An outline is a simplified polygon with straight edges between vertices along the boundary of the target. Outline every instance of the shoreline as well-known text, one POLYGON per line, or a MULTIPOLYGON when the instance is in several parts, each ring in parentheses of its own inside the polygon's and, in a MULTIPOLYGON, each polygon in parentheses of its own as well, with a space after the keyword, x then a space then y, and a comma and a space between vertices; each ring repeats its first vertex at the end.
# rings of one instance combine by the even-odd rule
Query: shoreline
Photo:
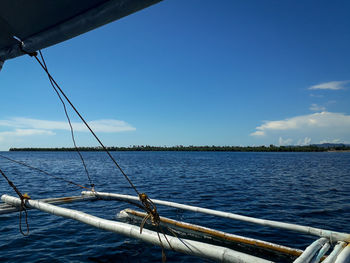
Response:
MULTIPOLYGON (((122 151, 183 151, 206 152, 350 152, 350 145, 336 146, 309 145, 305 146, 276 146, 272 145, 268 146, 204 146, 173 146, 169 147, 165 146, 141 146, 137 146, 121 147, 106 147, 108 151, 112 152, 117 151, 121 152, 122 151)), ((67 151, 77 151, 88 152, 86 151, 94 152, 105 151, 100 147, 80 147, 76 148, 72 147, 66 148, 67 147, 55 148, 46 147, 42 148, 10 148, 9 151, 48 151, 52 152, 67 151)))

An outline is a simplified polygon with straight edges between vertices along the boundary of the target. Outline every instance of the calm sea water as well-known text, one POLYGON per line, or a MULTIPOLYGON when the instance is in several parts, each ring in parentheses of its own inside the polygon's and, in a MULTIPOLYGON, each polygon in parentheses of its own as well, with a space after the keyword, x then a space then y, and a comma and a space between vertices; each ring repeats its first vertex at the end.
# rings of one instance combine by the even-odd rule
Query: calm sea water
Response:
MULTIPOLYGON (((236 153, 214 152, 115 152, 114 156, 140 191, 145 192, 152 198, 161 199, 257 217, 307 225, 344 232, 350 232, 350 153, 236 153)), ((66 219, 31 210, 29 214, 30 237, 23 237, 19 232, 18 225, 19 221, 18 214, 0 215, 0 262, 161 262, 161 250, 156 247, 131 239, 100 230, 66 219)), ((303 249, 315 238, 214 217, 159 207, 160 215, 215 228, 221 230, 303 249)), ((22 193, 27 192, 33 199, 74 195, 80 195, 80 189, 0 158, 0 167, 5 173, 18 187, 22 193)), ((78 156, 73 152, 2 152, 1 154, 47 171, 56 176, 60 176, 78 183, 87 185, 88 181, 78 156)), ((104 153, 89 152, 83 153, 97 191, 134 194, 124 178, 114 167, 104 153)), ((118 211, 131 206, 120 202, 103 201, 66 204, 64 207, 72 208, 108 219, 114 220, 118 211)), ((168 262, 203 262, 203 260, 172 252, 167 252, 168 262)), ((0 184, 0 193, 16 195, 2 178, 0 184)))

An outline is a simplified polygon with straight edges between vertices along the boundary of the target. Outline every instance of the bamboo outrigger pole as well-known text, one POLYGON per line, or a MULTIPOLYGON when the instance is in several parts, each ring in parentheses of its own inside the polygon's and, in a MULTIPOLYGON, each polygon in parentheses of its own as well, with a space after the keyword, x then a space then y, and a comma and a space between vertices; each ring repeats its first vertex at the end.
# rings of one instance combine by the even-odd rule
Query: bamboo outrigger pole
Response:
MULTIPOLYGON (((46 203, 58 205, 61 204, 76 202, 86 201, 91 200, 95 200, 96 198, 97 197, 89 196, 71 196, 69 197, 64 197, 52 198, 40 199, 39 201, 46 203)), ((11 205, 5 204, 0 204, 0 215, 2 214, 6 214, 20 211, 21 210, 17 207, 11 205)), ((30 209, 32 209, 27 207, 28 211, 30 209)))
MULTIPOLYGON (((75 210, 63 208, 36 200, 25 200, 25 206, 29 208, 34 208, 51 214, 76 220, 94 227, 141 240, 156 245, 163 245, 165 249, 170 249, 187 254, 222 262, 247 263, 251 262, 262 263, 273 263, 273 262, 226 248, 187 239, 179 239, 175 237, 167 235, 166 236, 156 234, 156 232, 145 229, 140 234, 140 227, 116 221, 107 220, 75 210)), ((3 202, 13 206, 19 206, 21 203, 21 199, 7 195, 3 195, 1 198, 3 202)))
MULTIPOLYGON (((174 230, 178 230, 182 232, 188 233, 206 238, 224 240, 230 242, 248 245, 259 248, 274 251, 281 254, 299 257, 303 252, 302 250, 293 248, 264 241, 232 234, 208 228, 193 224, 178 221, 164 217, 160 217, 160 221, 163 226, 169 227, 174 230)), ((119 218, 124 219, 130 219, 134 220, 141 221, 146 217, 146 213, 137 211, 130 209, 126 209, 121 211, 118 215, 119 218)))
MULTIPOLYGON (((296 259, 293 263, 299 263, 310 262, 319 250, 327 243, 328 243, 328 239, 324 238, 320 238, 312 243, 310 246, 308 246, 302 255, 296 259)), ((320 261, 315 261, 318 262, 320 261)))
MULTIPOLYGON (((242 221, 274 228, 289 230, 305 234, 326 238, 333 241, 333 242, 340 241, 350 242, 350 234, 327 230, 306 226, 270 220, 261 219, 252 217, 245 216, 227 212, 218 211, 216 210, 187 205, 171 202, 153 199, 152 200, 155 204, 167 206, 195 212, 208 214, 231 219, 242 221)), ((138 197, 127 195, 108 193, 86 191, 82 191, 82 195, 87 196, 94 196, 108 200, 109 199, 123 200, 138 201, 138 197)))
POLYGON ((338 242, 335 246, 333 250, 327 257, 323 262, 324 263, 334 263, 336 260, 338 256, 341 252, 347 245, 345 242, 338 242))
MULTIPOLYGON (((138 197, 117 194, 88 192, 84 192, 83 196, 43 199, 45 200, 25 200, 25 205, 26 209, 34 208, 45 212, 64 217, 73 219, 98 228, 135 238, 155 245, 159 245, 169 249, 187 254, 223 262, 233 262, 246 263, 251 262, 261 263, 272 262, 261 258, 223 247, 186 239, 179 239, 175 237, 167 235, 162 236, 156 232, 146 229, 140 234, 140 227, 120 222, 103 219, 78 211, 70 209, 58 207, 44 202, 57 203, 63 203, 93 199, 120 200, 136 201, 138 197)), ((224 239, 247 244, 253 244, 257 247, 266 248, 288 254, 297 256, 301 251, 271 243, 238 236, 194 225, 168 219, 160 221, 167 224, 171 223, 176 225, 180 223, 179 228, 197 231, 204 235, 208 234, 214 237, 219 237, 224 239), (290 252, 284 251, 286 248, 290 252)), ((330 233, 330 238, 321 238, 314 242, 296 259, 295 263, 314 263, 322 261, 327 250, 331 248, 332 244, 336 238, 344 238, 349 234, 313 228, 322 233, 330 233)), ((350 246, 348 242, 338 241, 331 252, 323 262, 326 263, 350 263, 350 246)), ((236 216, 250 219, 250 217, 241 216, 233 214, 207 209, 158 200, 153 200, 158 204, 171 206, 198 212, 209 211, 208 214, 229 215, 223 217, 236 219, 236 216)), ((7 205, 0 205, 0 214, 14 212, 22 203, 21 199, 13 197, 4 194, 1 198, 7 205)), ((285 224, 289 226, 297 226, 297 229, 309 229, 309 227, 290 224, 267 220, 269 224, 276 223, 285 224)), ((130 213, 131 210, 123 211, 136 216, 140 212, 130 213)), ((291 228, 285 228, 285 229, 299 231, 291 228)), ((279 225, 277 228, 284 228, 279 225)), ((256 219, 259 220, 266 221, 261 219, 256 219)))

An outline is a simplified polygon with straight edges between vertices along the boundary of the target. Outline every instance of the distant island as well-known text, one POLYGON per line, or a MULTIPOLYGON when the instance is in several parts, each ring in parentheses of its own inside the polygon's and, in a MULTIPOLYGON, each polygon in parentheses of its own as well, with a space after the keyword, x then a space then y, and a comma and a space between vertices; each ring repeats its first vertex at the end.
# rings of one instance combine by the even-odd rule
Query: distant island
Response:
MULTIPOLYGON (((342 144, 334 144, 326 143, 324 144, 316 144, 304 146, 277 146, 273 145, 267 146, 204 146, 181 146, 183 145, 175 146, 149 146, 137 145, 126 147, 106 147, 110 151, 205 151, 228 152, 316 152, 339 151, 350 151, 350 145, 342 144)), ((9 151, 76 151, 76 148, 69 148, 64 147, 60 148, 10 148, 9 151)), ((102 147, 78 147, 78 151, 103 151, 102 147)))

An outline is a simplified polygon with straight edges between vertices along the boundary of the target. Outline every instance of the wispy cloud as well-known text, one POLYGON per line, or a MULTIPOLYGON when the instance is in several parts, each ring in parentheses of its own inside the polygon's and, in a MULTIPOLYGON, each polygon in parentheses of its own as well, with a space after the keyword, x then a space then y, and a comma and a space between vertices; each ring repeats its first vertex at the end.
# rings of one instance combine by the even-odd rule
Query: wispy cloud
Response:
POLYGON ((4 141, 7 138, 12 137, 23 137, 37 135, 55 135, 55 133, 51 131, 36 129, 16 129, 12 131, 8 131, 0 132, 0 141, 4 141))
POLYGON ((321 98, 326 97, 324 95, 320 94, 310 94, 310 97, 321 98))
POLYGON ((311 142, 311 138, 307 137, 303 138, 305 139, 299 139, 297 145, 302 146, 309 145, 311 142))
POLYGON ((330 140, 326 139, 321 141, 320 143, 341 143, 342 142, 341 139, 337 138, 336 139, 332 139, 330 140))
POLYGON ((293 141, 293 139, 289 138, 288 139, 284 139, 281 137, 279 137, 279 146, 282 146, 291 145, 293 141))
POLYGON ((321 112, 326 111, 326 108, 323 106, 318 105, 314 103, 313 105, 312 103, 309 109, 312 111, 314 111, 321 112))
POLYGON ((307 89, 311 90, 340 90, 345 89, 345 85, 349 83, 350 81, 330 81, 332 82, 327 82, 315 85, 312 86, 307 89))
MULTIPOLYGON (((265 134, 266 133, 262 130, 257 130, 256 131, 250 134, 250 135, 255 136, 264 136, 265 134)), ((256 128, 258 129, 258 127, 256 128)))
POLYGON ((316 137, 318 141, 324 140, 324 138, 341 138, 342 140, 346 140, 350 137, 349 133, 350 129, 350 116, 342 113, 335 113, 324 111, 322 112, 299 116, 282 120, 270 121, 266 121, 261 125, 255 128, 254 132, 249 135, 254 136, 257 138, 261 138, 270 136, 280 138, 278 142, 282 145, 291 142, 282 139, 283 137, 294 138, 298 145, 305 145, 310 143, 312 138, 316 137), (297 139, 299 138, 305 138, 303 139, 297 139))
MULTIPOLYGON (((32 129, 37 130, 47 130, 52 132, 55 130, 70 130, 69 124, 65 121, 57 121, 43 120, 27 118, 12 118, 5 120, 0 120, 0 127, 6 127, 16 129, 28 130, 32 129)), ((136 130, 133 126, 123 121, 111 119, 106 119, 104 120, 96 120, 88 122, 89 125, 94 131, 99 132, 112 133, 128 131, 132 131, 136 130)), ((72 122, 73 130, 79 132, 88 132, 88 130, 83 123, 76 122, 72 122)))
MULTIPOLYGON (((279 137, 278 144, 280 146, 285 146, 292 145, 294 140, 292 138, 284 139, 281 137, 279 137)), ((306 137, 302 139, 299 139, 297 143, 295 144, 301 146, 310 145, 311 141, 311 138, 307 137, 306 137)))
MULTIPOLYGON (((66 121, 55 121, 25 118, 12 118, 8 119, 0 119, 0 140, 1 144, 0 146, 1 150, 10 147, 18 142, 23 142, 23 139, 30 137, 34 140, 38 140, 38 136, 50 136, 54 135, 59 131, 70 131, 70 127, 66 121)), ((104 120, 96 120, 88 122, 89 126, 96 132, 105 133, 115 133, 135 130, 135 128, 129 124, 123 121, 111 119, 104 120)), ((82 123, 72 122, 72 125, 75 132, 88 132, 88 129, 82 123)))

